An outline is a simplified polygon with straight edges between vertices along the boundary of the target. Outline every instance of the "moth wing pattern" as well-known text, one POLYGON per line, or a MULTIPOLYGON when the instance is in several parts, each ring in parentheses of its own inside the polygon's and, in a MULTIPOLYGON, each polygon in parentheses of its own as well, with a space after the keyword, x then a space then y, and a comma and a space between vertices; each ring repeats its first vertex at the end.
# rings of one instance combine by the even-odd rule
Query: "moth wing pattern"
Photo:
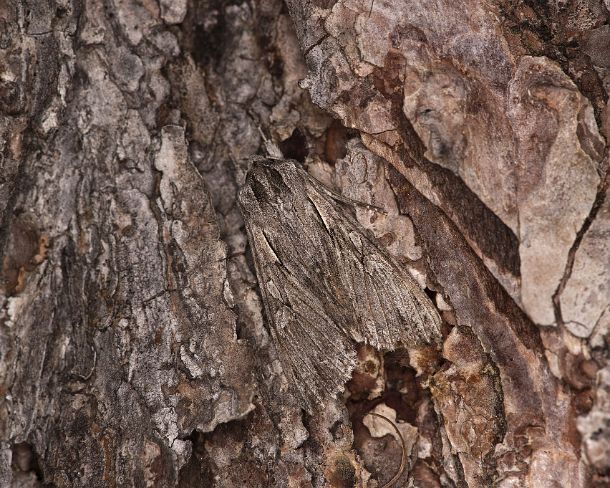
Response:
POLYGON ((266 317, 270 324, 270 333, 277 350, 288 382, 296 391, 305 409, 311 411, 316 404, 323 403, 325 399, 339 391, 350 377, 355 364, 355 354, 351 341, 324 309, 318 297, 285 267, 280 264, 262 267, 257 263, 257 273, 265 307, 266 317))
MULTIPOLYGON (((379 349, 394 349, 399 341, 406 345, 431 343, 440 338, 440 318, 430 299, 405 269, 400 267, 388 253, 377 245, 363 228, 352 218, 345 213, 334 200, 326 195, 327 190, 311 184, 307 189, 309 199, 316 208, 316 212, 329 224, 327 230, 334 245, 333 249, 338 263, 337 270, 340 283, 347 288, 351 305, 354 309, 353 326, 349 328, 353 340, 365 342, 379 349)), ((308 179, 314 179, 307 174, 308 179)))
POLYGON ((296 388, 307 410, 338 392, 350 377, 355 362, 354 342, 364 342, 380 349, 394 349, 400 342, 410 345, 435 342, 440 336, 440 317, 428 297, 406 270, 402 269, 335 200, 329 191, 292 161, 273 161, 260 158, 254 160, 239 198, 254 259, 267 319, 287 378, 296 388))

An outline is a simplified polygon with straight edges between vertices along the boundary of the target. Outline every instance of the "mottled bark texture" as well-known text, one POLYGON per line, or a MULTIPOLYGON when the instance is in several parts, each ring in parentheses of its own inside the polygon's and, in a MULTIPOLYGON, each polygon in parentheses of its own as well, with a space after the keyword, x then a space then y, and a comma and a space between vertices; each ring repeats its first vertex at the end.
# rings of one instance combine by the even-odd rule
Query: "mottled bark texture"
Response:
POLYGON ((511 0, 167 0, 0 0, 0 263, 0 487, 380 487, 394 476, 402 456, 400 437, 390 425, 366 414, 375 411, 394 421, 409 455, 397 487, 599 487, 610 486, 610 206, 607 139, 610 134, 610 3, 606 0, 521 1, 511 0), (349 199, 385 209, 356 204, 353 215, 432 298, 443 319, 442 345, 383 351, 361 344, 356 349, 356 366, 342 393, 312 412, 304 412, 292 394, 267 323, 236 195, 246 169, 243 159, 262 152, 261 131, 277 142, 286 156, 301 162, 311 175, 349 199))

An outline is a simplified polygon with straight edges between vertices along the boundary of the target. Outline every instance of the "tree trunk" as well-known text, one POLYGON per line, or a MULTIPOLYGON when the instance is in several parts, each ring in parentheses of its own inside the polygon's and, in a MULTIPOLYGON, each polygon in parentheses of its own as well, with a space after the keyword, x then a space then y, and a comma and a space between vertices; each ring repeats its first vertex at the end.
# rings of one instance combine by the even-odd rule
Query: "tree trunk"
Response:
POLYGON ((609 0, 522 1, 272 0, 0 0, 0 184, 2 285, 0 289, 0 487, 381 487, 395 477, 404 454, 406 467, 393 487, 610 487, 610 199, 607 195, 610 69, 609 0), (359 362, 343 392, 307 414, 292 394, 269 329, 236 196, 250 156, 264 153, 262 133, 278 144, 285 157, 297 160, 322 183, 355 202, 353 215, 427 291, 443 317, 443 345, 438 348, 405 344, 391 352, 356 344, 359 362), (366 415, 380 412, 386 421, 366 415))

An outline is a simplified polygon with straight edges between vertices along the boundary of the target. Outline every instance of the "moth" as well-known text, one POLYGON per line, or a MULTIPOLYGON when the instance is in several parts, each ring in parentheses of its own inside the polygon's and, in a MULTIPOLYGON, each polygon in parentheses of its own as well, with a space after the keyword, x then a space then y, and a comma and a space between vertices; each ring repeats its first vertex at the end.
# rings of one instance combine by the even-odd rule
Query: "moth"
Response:
POLYGON ((269 328, 287 379, 293 386, 307 412, 337 393, 349 379, 356 362, 355 343, 367 343, 378 349, 393 350, 401 343, 407 345, 436 343, 440 337, 440 317, 429 298, 404 268, 376 244, 374 240, 347 211, 340 197, 313 178, 293 160, 253 157, 238 199, 250 244, 269 328))

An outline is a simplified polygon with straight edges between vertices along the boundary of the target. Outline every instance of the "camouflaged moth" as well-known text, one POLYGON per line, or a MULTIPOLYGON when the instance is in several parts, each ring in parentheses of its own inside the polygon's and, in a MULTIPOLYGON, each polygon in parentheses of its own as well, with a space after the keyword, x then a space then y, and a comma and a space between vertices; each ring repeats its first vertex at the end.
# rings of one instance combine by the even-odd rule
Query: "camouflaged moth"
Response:
POLYGON ((350 377, 355 361, 355 343, 363 342, 384 350, 394 350, 400 343, 410 346, 437 342, 440 337, 440 318, 430 299, 414 280, 354 219, 337 196, 312 177, 296 161, 256 157, 251 159, 245 183, 240 192, 239 202, 246 226, 270 332, 289 382, 295 386, 303 407, 309 411, 339 391, 350 377))

